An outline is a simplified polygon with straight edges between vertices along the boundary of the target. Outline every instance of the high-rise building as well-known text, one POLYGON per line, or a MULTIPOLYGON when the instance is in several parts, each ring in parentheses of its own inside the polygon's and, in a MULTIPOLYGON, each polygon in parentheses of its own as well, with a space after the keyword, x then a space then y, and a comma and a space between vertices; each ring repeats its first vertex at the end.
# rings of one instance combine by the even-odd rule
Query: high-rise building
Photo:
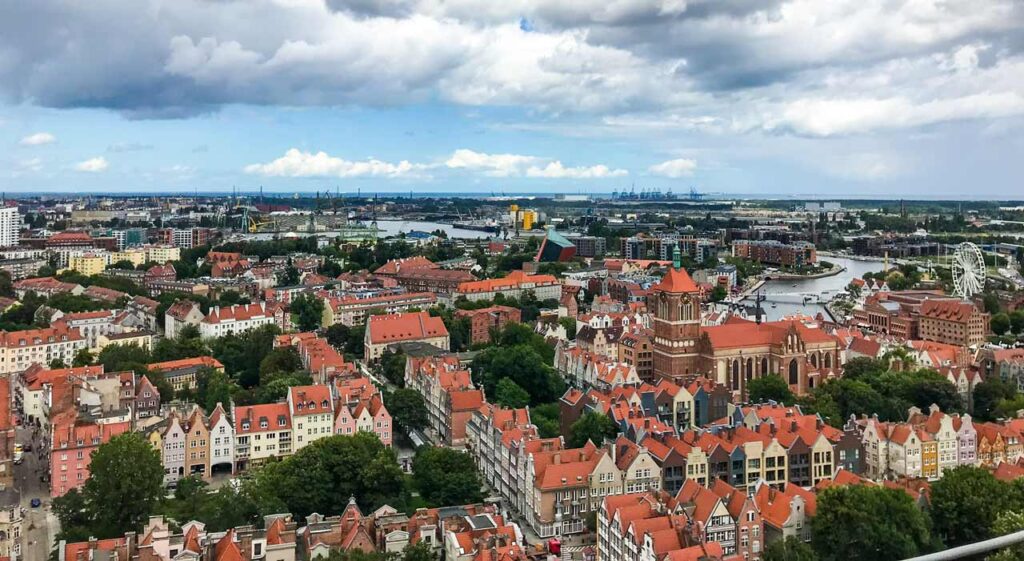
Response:
POLYGON ((19 234, 21 226, 21 217, 17 206, 0 206, 0 247, 8 247, 17 246, 19 242, 19 234))

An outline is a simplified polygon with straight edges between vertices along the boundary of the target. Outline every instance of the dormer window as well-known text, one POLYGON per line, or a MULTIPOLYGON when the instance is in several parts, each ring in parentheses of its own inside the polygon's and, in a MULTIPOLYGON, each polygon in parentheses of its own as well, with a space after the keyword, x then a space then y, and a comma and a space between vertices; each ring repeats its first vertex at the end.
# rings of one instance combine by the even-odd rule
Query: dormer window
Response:
POLYGON ((244 421, 241 426, 243 431, 248 431, 250 426, 250 424, 248 421, 244 421))

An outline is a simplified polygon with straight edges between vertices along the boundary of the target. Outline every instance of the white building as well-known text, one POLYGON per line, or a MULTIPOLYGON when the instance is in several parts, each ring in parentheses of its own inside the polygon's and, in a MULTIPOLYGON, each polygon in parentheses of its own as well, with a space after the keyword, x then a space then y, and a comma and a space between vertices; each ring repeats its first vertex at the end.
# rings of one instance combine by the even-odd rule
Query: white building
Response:
POLYGON ((19 234, 22 221, 17 206, 2 206, 0 209, 0 247, 8 247, 17 246, 19 242, 19 234))
POLYGON ((234 427, 219 402, 209 418, 210 432, 210 445, 211 471, 216 467, 226 463, 232 473, 234 469, 234 427))
POLYGON ((276 324, 284 325, 284 310, 276 304, 267 305, 264 301, 245 305, 236 305, 228 307, 214 307, 199 324, 200 336, 205 339, 214 338, 240 333, 266 325, 276 324))
POLYGON ((54 359, 60 359, 65 364, 72 364, 75 354, 81 349, 86 348, 87 342, 76 329, 70 329, 64 326, 9 332, 0 331, 0 374, 20 373, 34 364, 49 365, 54 359))

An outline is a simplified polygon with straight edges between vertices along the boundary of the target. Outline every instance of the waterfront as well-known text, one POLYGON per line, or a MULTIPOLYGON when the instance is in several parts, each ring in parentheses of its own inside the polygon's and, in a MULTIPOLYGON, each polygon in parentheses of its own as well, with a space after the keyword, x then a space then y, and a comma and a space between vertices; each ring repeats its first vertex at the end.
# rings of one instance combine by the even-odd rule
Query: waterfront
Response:
MULTIPOLYGON (((865 273, 880 271, 884 265, 882 261, 868 261, 837 257, 829 257, 824 260, 846 268, 842 272, 836 275, 821 278, 798 280, 777 280, 767 281, 758 292, 765 298, 762 307, 768 320, 776 320, 784 316, 801 313, 813 316, 819 312, 824 312, 823 304, 833 297, 836 293, 845 289, 852 279, 862 277, 865 273), (804 296, 820 296, 820 304, 817 298, 804 304, 804 296)), ((754 301, 753 297, 749 297, 742 302, 752 305, 754 301)))

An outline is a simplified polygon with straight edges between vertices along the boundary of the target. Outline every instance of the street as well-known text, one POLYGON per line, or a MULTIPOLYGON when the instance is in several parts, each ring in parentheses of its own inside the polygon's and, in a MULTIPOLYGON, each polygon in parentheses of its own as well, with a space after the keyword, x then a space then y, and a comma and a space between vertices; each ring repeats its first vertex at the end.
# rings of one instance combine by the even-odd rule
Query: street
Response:
POLYGON ((52 549, 52 541, 59 530, 59 522, 51 512, 50 506, 49 487, 41 479, 48 469, 48 463, 40 458, 41 454, 45 455, 46 451, 40 449, 39 439, 32 439, 32 430, 21 425, 16 431, 17 442, 23 445, 31 441, 32 450, 23 452, 23 462, 14 467, 15 483, 21 494, 21 506, 25 510, 23 543, 23 560, 28 561, 46 561, 52 549), (42 506, 35 508, 30 507, 32 498, 41 498, 42 506))

